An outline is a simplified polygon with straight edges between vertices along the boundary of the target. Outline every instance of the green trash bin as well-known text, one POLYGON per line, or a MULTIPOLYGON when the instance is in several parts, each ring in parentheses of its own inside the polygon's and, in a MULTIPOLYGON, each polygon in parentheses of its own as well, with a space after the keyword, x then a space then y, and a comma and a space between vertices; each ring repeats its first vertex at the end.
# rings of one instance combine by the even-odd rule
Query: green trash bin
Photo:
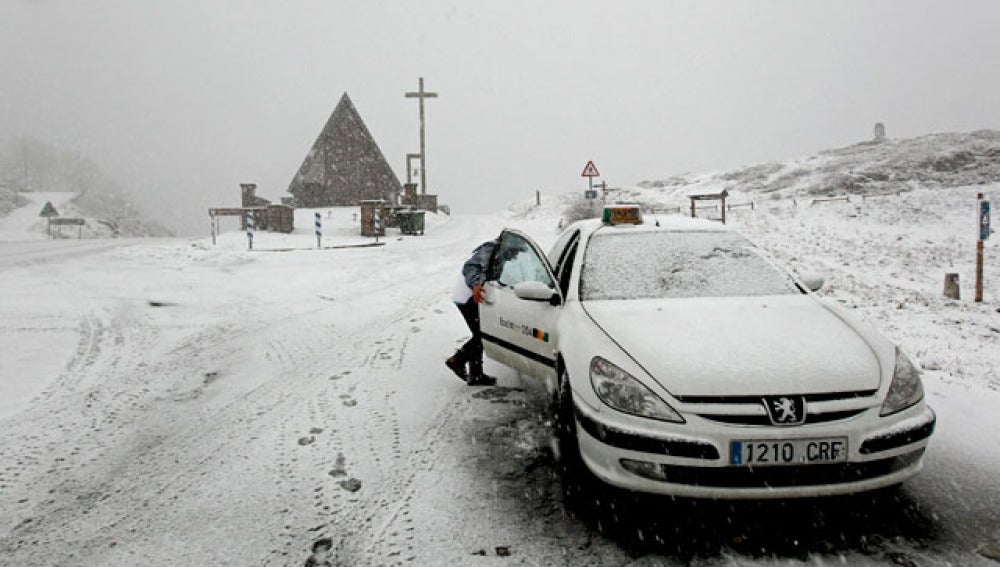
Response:
POLYGON ((396 214, 398 220, 401 233, 412 235, 423 235, 424 231, 424 211, 401 211, 396 214))

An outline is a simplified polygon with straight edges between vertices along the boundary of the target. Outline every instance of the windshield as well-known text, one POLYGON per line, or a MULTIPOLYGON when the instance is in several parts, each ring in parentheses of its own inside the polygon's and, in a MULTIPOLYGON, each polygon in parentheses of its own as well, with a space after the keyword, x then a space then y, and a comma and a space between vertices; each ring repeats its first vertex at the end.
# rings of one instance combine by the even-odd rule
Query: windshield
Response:
POLYGON ((790 276, 774 267, 760 255, 752 243, 735 233, 723 232, 616 232, 595 233, 588 243, 580 280, 580 298, 584 300, 742 296, 772 295, 800 293, 790 276))

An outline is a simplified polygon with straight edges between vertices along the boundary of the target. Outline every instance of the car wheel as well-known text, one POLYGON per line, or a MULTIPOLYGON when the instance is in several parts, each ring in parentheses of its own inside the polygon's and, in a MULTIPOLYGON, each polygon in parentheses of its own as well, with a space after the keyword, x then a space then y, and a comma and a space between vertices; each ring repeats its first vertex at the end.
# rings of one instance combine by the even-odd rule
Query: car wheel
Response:
POLYGON ((586 491, 590 475, 580 455, 576 427, 575 413, 571 389, 566 371, 562 369, 560 373, 559 386, 555 402, 555 438, 558 455, 558 468, 560 473, 564 495, 568 502, 579 502, 586 491))
MULTIPOLYGON (((558 453, 558 465, 565 506, 604 535, 614 535, 629 522, 624 521, 638 510, 638 495, 607 485, 593 474, 582 459, 578 443, 575 410, 568 376, 564 368, 560 373, 559 387, 554 402, 556 448, 558 453)), ((623 537, 627 538, 635 531, 626 530, 623 537)))

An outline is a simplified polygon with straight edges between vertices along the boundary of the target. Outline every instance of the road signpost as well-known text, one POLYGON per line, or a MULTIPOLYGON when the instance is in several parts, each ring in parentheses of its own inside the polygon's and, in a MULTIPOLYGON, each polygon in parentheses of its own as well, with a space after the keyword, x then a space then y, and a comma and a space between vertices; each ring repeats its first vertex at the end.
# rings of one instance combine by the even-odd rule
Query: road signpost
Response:
POLYGON ((594 186, 593 181, 593 177, 599 177, 600 175, 593 161, 591 160, 587 162, 587 163, 581 175, 583 177, 587 177, 589 182, 588 189, 589 191, 593 191, 594 186))
POLYGON ((593 184, 593 189, 601 189, 601 194, 602 200, 606 205, 607 197, 607 186, 606 181, 602 181, 601 183, 597 183, 593 184))
POLYGON ((254 228, 254 213, 252 210, 246 212, 246 232, 248 240, 248 250, 252 250, 253 246, 254 228))
POLYGON ((597 196, 597 192, 594 188, 594 177, 599 177, 600 175, 593 161, 589 160, 580 176, 588 178, 588 188, 585 192, 585 197, 592 205, 597 196))
POLYGON ((315 233, 317 241, 317 249, 321 249, 322 225, 320 212, 315 212, 315 233))
POLYGON ((980 232, 979 240, 983 241, 987 240, 991 231, 990 224, 990 202, 987 200, 980 200, 979 206, 980 232))
POLYGON ((977 197, 978 202, 977 213, 978 211, 977 220, 979 232, 977 241, 975 302, 983 302, 983 273, 984 251, 984 242, 989 236, 991 231, 990 226, 990 202, 983 199, 983 194, 979 193, 977 197))

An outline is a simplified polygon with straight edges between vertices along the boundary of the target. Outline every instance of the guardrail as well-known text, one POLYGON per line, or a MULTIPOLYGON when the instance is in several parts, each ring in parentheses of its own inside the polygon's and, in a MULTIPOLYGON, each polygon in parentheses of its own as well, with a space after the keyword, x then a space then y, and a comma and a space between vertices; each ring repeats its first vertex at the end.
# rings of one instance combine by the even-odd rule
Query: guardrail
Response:
POLYGON ((814 198, 809 206, 819 203, 835 202, 838 201, 850 202, 849 196, 843 196, 841 197, 819 198, 814 198))

